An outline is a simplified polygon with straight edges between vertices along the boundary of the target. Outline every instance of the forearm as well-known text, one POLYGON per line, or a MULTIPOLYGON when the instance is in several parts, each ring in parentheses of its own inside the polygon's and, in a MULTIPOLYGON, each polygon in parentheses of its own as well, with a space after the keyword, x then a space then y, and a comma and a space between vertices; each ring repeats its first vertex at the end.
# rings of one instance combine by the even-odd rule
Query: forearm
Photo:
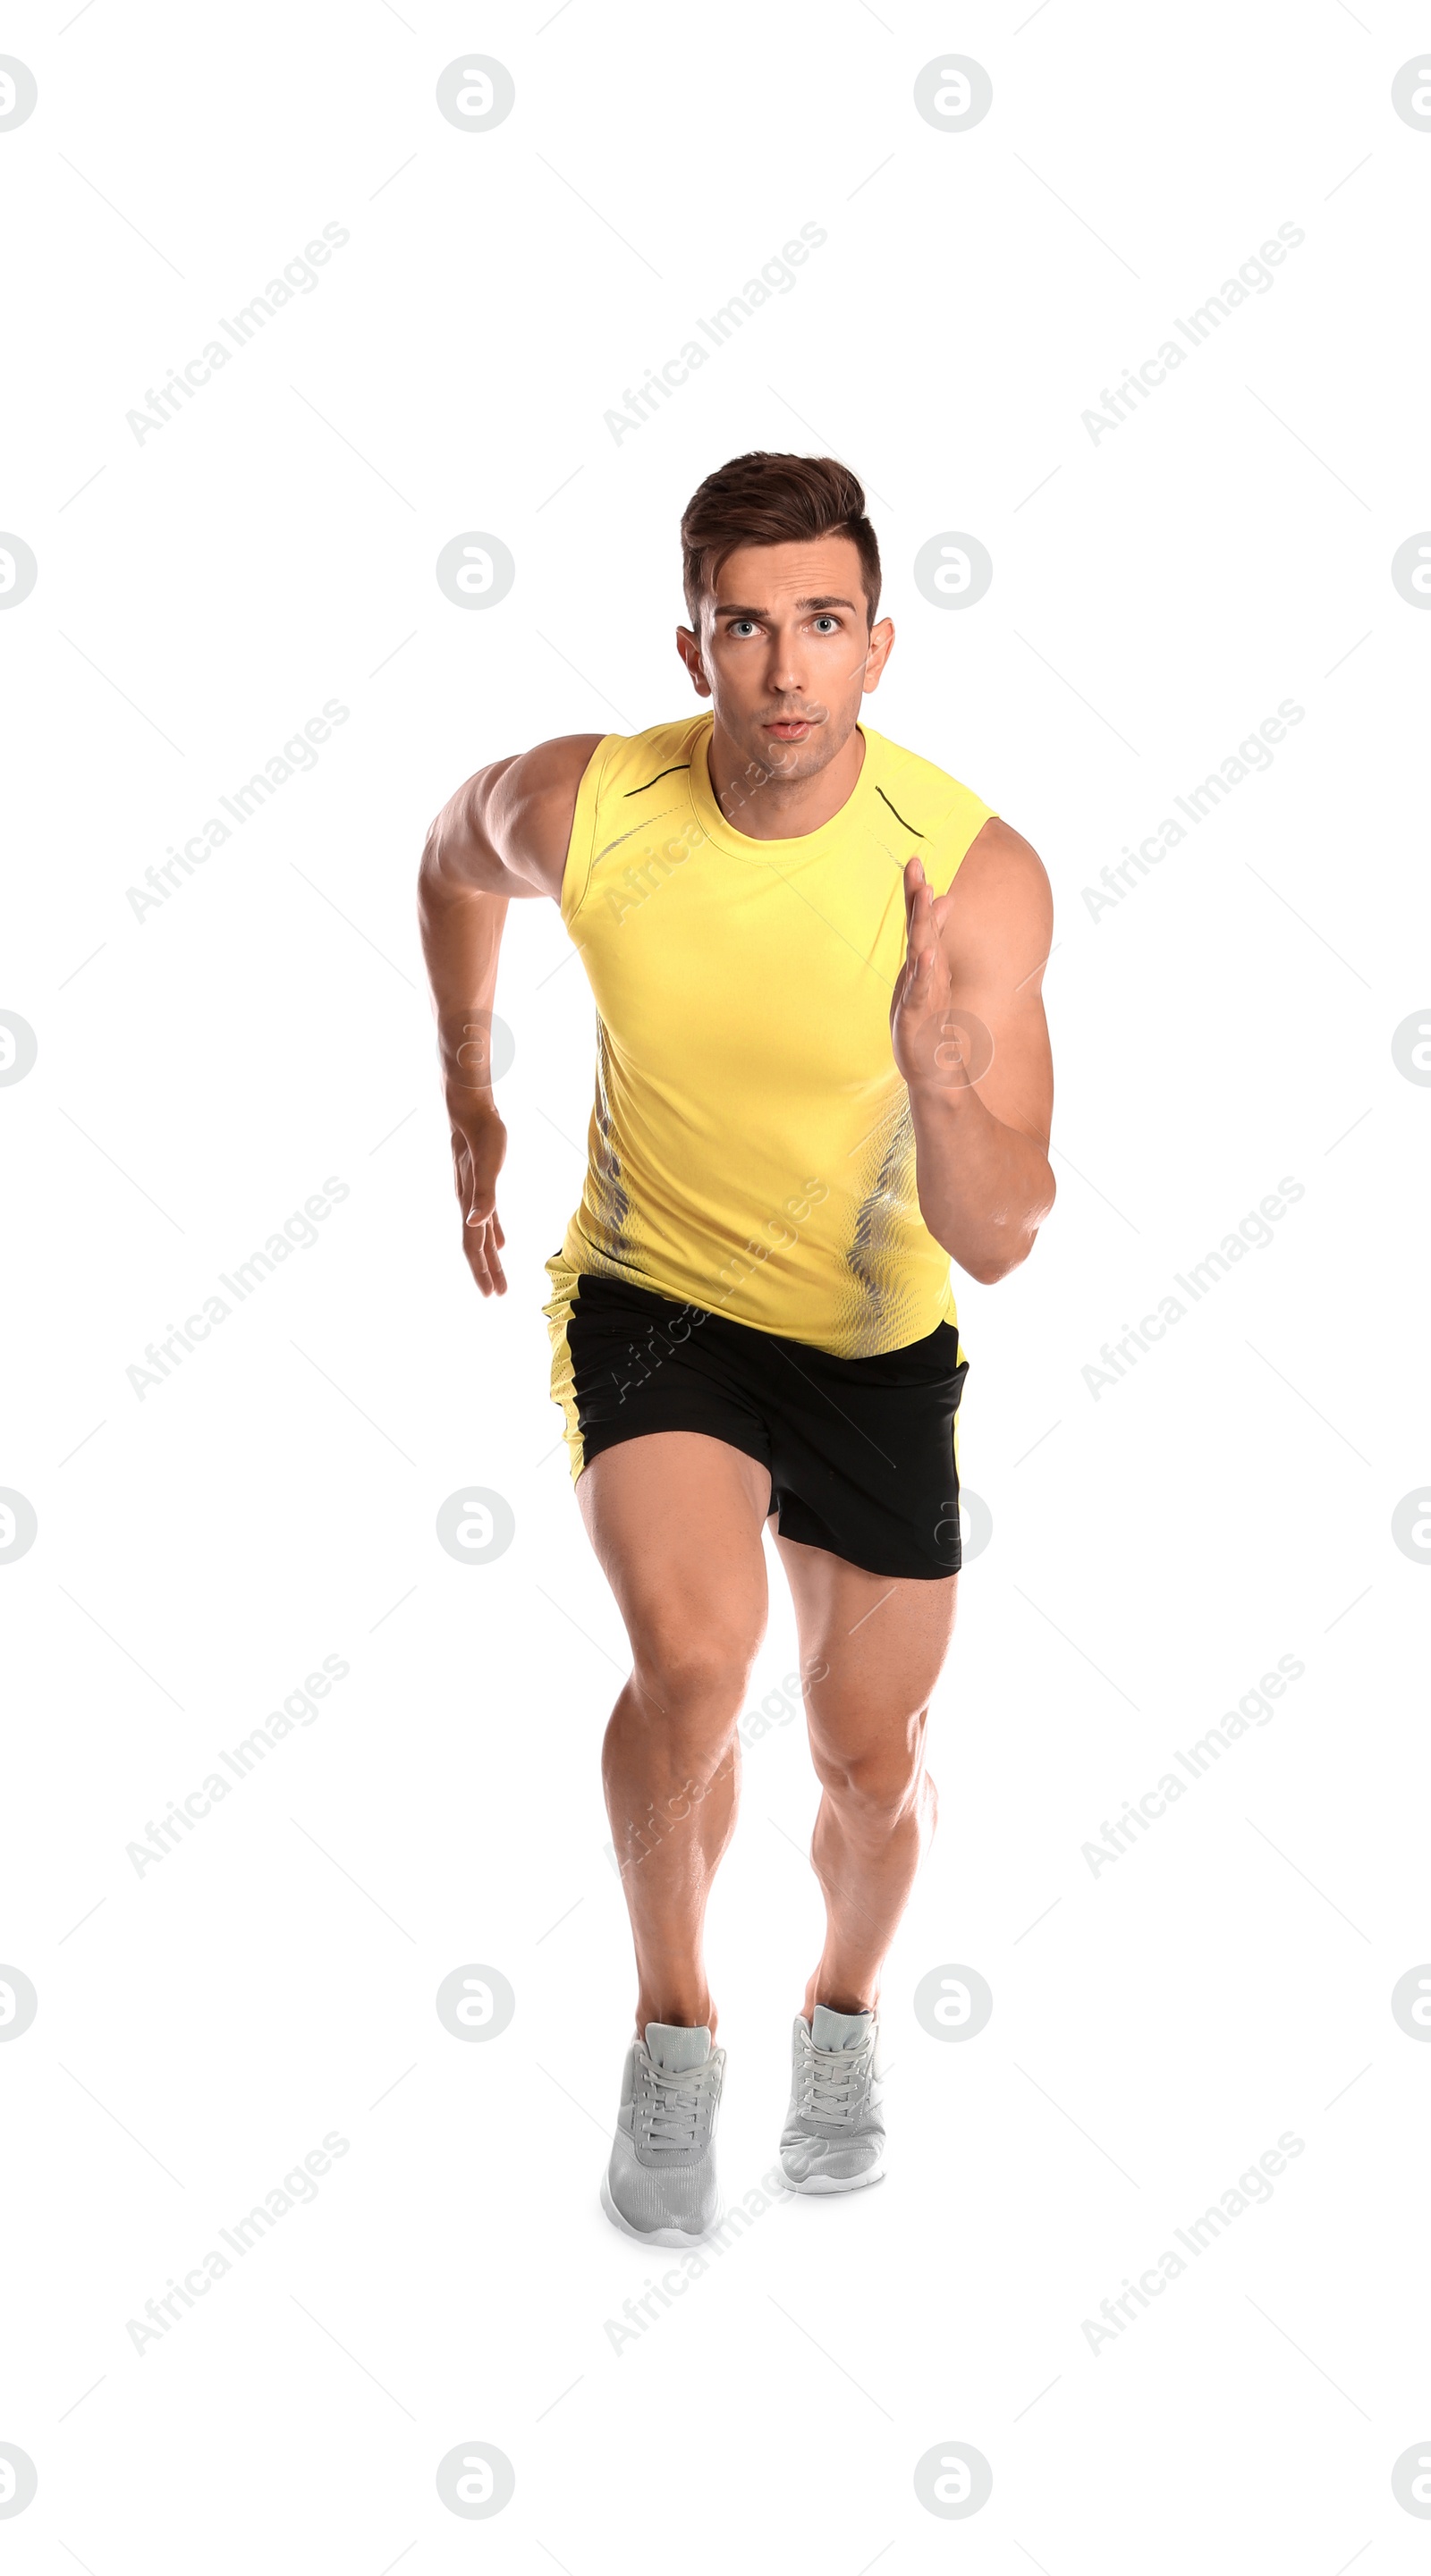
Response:
POLYGON ((1039 1228, 1052 1208, 1056 1186, 1047 1155, 1035 1140, 997 1119, 985 1106, 973 1084, 958 1086, 909 1086, 916 1143, 917 1190, 921 1212, 928 1230, 964 1271, 984 1284, 994 1284, 1026 1259, 1039 1228))

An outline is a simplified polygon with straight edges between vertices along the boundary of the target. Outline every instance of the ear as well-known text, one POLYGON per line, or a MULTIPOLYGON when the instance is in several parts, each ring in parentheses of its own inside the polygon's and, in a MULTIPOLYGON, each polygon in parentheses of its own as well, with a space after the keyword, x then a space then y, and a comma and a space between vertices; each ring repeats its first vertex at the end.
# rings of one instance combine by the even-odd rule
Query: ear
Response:
POLYGON ((882 617, 872 626, 862 685, 863 691, 866 695, 876 688, 892 649, 895 638, 895 631, 891 620, 882 617))
POLYGON ((711 696, 711 687, 705 672, 699 638, 691 629, 678 626, 676 633, 677 651, 687 670, 697 694, 706 697, 711 696))

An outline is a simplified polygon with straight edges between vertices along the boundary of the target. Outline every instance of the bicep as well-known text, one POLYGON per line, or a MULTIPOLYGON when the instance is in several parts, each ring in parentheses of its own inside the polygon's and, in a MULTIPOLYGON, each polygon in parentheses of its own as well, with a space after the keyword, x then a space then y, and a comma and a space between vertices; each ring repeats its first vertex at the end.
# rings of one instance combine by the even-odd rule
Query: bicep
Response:
POLYGON ((513 880, 510 891, 515 894, 547 894, 559 901, 581 781, 604 736, 586 734, 555 738, 506 763, 489 799, 486 827, 494 849, 513 880))
POLYGON ((985 825, 955 876, 940 936, 950 973, 952 1009, 982 1023, 993 1045, 978 1040, 977 1068, 988 1057, 987 1071, 976 1072, 979 1094, 992 1115, 1048 1150, 1054 1092, 1051 1055, 1041 987, 1052 938, 1052 898, 1046 872, 1032 847, 998 818, 985 825))
POLYGON ((547 894, 558 900, 581 780, 603 736, 575 735, 546 741, 526 752, 490 762, 466 781, 449 801, 430 829, 423 864, 424 881, 515 898, 547 894))

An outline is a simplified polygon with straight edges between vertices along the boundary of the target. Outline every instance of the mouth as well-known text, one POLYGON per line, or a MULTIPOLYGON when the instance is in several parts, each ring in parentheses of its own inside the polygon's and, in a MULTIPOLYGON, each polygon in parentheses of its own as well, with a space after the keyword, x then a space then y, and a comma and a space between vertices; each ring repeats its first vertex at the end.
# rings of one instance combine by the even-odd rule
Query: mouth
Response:
POLYGON ((775 719, 767 723, 761 728, 774 740, 785 743, 795 743, 803 741, 814 730, 809 719, 775 719))

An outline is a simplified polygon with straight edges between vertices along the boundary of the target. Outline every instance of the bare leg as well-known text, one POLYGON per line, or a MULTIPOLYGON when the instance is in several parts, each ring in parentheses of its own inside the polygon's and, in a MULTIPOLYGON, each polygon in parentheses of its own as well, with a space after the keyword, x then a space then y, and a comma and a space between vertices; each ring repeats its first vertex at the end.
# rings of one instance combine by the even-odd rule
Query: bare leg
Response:
POLYGON ((803 2011, 808 2020, 817 2001, 846 2014, 870 2009, 878 1998, 880 1970, 938 1816, 936 1792, 922 1764, 928 1704, 952 1635, 957 1577, 917 1581, 871 1575, 826 1552, 782 1538, 777 1541, 795 1601, 804 1671, 815 1676, 806 1687, 811 1756, 823 1789, 810 1856, 826 1902, 827 1928, 823 1954, 807 1985, 803 2011))
POLYGON ((575 1488, 585 1524, 628 1631, 634 1666, 606 1729, 603 1766, 607 1807, 632 1925, 638 1973, 637 2028, 651 2021, 716 2029, 701 1951, 709 1890, 734 1826, 738 1792, 738 1716, 766 1623, 768 1594, 761 1533, 769 1504, 770 1475, 756 1461, 717 1439, 693 1432, 648 1434, 603 1452, 585 1468, 575 1488))

